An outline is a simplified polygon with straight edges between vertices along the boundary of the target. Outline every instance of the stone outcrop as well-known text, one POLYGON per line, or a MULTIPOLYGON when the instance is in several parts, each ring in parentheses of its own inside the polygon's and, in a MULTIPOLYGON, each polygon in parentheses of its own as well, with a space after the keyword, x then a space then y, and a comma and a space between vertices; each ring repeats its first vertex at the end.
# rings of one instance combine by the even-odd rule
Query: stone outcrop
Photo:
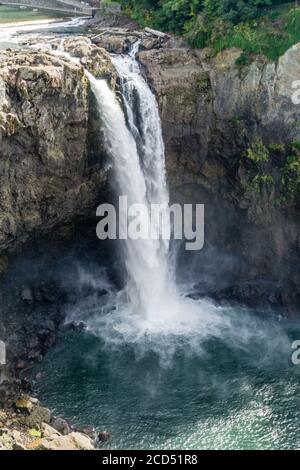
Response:
POLYGON ((293 83, 300 79, 300 45, 295 45, 276 64, 261 56, 253 57, 252 63, 240 65, 241 50, 235 49, 227 50, 212 58, 209 50, 170 49, 166 48, 139 52, 139 59, 151 85, 158 98, 161 113, 166 151, 168 176, 173 199, 182 202, 206 203, 206 245, 203 251, 189 260, 188 269, 195 269, 199 277, 199 289, 204 282, 203 293, 221 298, 235 299, 254 305, 262 303, 273 307, 280 305, 287 315, 297 314, 299 303, 300 276, 297 267, 299 263, 299 190, 295 192, 293 200, 281 204, 276 187, 282 178, 284 163, 291 151, 289 144, 300 141, 300 106, 292 103, 293 83), (254 160, 261 157, 251 154, 254 146, 267 154, 268 163, 250 161, 245 156, 247 152, 254 160), (266 173, 255 174, 261 166, 266 173), (260 178, 261 187, 254 184, 260 178))
MULTIPOLYGON (((95 151, 91 163, 88 150, 90 143, 89 122, 91 115, 89 95, 89 84, 84 72, 83 65, 88 68, 98 77, 113 78, 113 70, 106 52, 79 37, 76 41, 66 40, 66 49, 79 60, 75 64, 67 58, 40 50, 25 50, 1 52, 0 63, 0 253, 32 238, 52 231, 54 227, 68 224, 77 217, 86 216, 89 212, 94 213, 97 195, 105 179, 101 150, 95 151)), ((0 258, 0 271, 5 265, 5 258, 0 258)))
POLYGON ((103 48, 109 52, 117 54, 128 53, 134 43, 139 40, 141 50, 148 50, 166 48, 181 47, 185 44, 182 38, 176 38, 160 32, 146 28, 143 31, 139 30, 132 30, 128 31, 121 28, 112 27, 108 28, 98 28, 93 31, 97 34, 91 34, 91 39, 93 43, 103 48))
POLYGON ((300 45, 291 49, 280 59, 278 64, 268 62, 264 57, 256 57, 249 66, 239 67, 236 63, 242 52, 237 49, 227 50, 211 59, 207 50, 165 49, 145 51, 140 52, 139 58, 146 71, 147 76, 158 97, 160 106, 167 152, 169 176, 171 183, 176 186, 191 182, 201 182, 218 191, 224 182, 224 168, 212 181, 209 168, 218 164, 222 157, 229 165, 231 160, 241 153, 252 139, 259 135, 267 142, 287 143, 300 138, 300 130, 296 124, 300 118, 300 107, 292 103, 293 88, 292 83, 300 78, 300 45), (184 166, 185 172, 177 172, 176 163, 184 166))
POLYGON ((88 23, 88 29, 109 28, 116 27, 125 29, 127 31, 135 30, 138 29, 138 24, 121 11, 121 9, 117 7, 115 8, 108 4, 102 5, 100 9, 88 23))

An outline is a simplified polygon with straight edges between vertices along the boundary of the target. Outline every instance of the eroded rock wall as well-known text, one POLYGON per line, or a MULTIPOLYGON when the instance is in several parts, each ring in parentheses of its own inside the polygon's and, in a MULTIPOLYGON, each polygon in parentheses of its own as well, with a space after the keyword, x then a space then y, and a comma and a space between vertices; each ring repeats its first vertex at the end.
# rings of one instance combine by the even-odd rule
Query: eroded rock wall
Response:
POLYGON ((296 45, 274 64, 263 57, 255 57, 249 65, 238 65, 241 51, 236 49, 227 50, 212 59, 208 50, 163 49, 140 52, 139 57, 149 81, 158 98, 166 147, 167 169, 173 201, 203 203, 206 207, 206 242, 204 250, 200 253, 186 256, 189 261, 187 271, 196 271, 200 284, 204 284, 203 293, 210 293, 219 298, 233 298, 255 305, 261 302, 268 306, 280 305, 288 315, 298 312, 300 279, 299 272, 299 191, 294 192, 292 200, 286 201, 286 189, 278 189, 283 174, 282 169, 291 151, 290 144, 300 140, 300 106, 292 102, 294 82, 300 79, 300 46, 296 45), (266 163, 245 158, 247 151, 252 159, 253 144, 267 152, 266 163))
POLYGON ((99 190, 105 179, 105 173, 101 159, 101 149, 94 153, 91 162, 88 150, 91 136, 89 128, 90 114, 89 84, 84 72, 83 64, 98 76, 109 77, 108 57, 104 51, 81 40, 67 43, 73 55, 78 58, 78 63, 74 63, 66 58, 37 50, 9 51, 1 53, 0 62, 0 253, 35 236, 38 237, 61 225, 68 224, 77 217, 87 217, 90 212, 94 214, 99 190))

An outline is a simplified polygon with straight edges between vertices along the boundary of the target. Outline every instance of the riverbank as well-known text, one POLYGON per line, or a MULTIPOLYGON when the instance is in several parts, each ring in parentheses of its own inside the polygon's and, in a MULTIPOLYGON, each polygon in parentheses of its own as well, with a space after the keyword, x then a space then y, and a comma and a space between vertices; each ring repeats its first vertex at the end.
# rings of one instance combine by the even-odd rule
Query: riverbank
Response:
POLYGON ((86 430, 90 435, 77 430, 69 425, 64 419, 60 418, 54 417, 48 408, 41 406, 37 398, 22 394, 9 406, 0 410, 0 450, 67 450, 95 450, 93 442, 97 438, 94 429, 86 430))

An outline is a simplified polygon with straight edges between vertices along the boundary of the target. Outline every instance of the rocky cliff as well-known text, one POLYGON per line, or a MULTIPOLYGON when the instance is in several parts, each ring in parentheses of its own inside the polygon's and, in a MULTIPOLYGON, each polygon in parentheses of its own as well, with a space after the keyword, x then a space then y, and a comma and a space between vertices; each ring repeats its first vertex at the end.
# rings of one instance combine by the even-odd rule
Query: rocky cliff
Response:
POLYGON ((84 37, 73 40, 66 40, 66 47, 79 63, 74 63, 67 58, 40 50, 23 50, 2 52, 0 59, 0 247, 0 253, 34 237, 38 237, 72 221, 77 217, 87 217, 89 211, 94 214, 97 194, 105 178, 105 173, 100 148, 94 150, 92 159, 89 147, 92 139, 91 106, 89 96, 89 85, 84 73, 83 65, 91 70, 95 75, 112 78, 114 73, 109 59, 105 51, 91 44, 84 37))
MULTIPOLYGON (((232 49, 212 57, 209 50, 192 50, 177 46, 173 40, 137 33, 142 41, 139 59, 159 102, 166 148, 168 177, 173 201, 203 203, 206 207, 206 248, 188 260, 188 269, 199 280, 197 291, 221 299, 233 299, 255 305, 279 306, 288 315, 296 314, 299 304, 299 203, 300 105, 292 103, 293 83, 300 78, 300 46, 294 46, 275 64, 262 57, 253 57, 251 63, 244 63, 240 50, 232 49)), ((0 170, 0 249, 2 253, 30 239, 52 231, 79 218, 86 218, 94 214, 106 176, 101 143, 95 132, 92 105, 83 67, 89 68, 96 76, 110 79, 115 87, 116 76, 106 52, 85 37, 65 39, 63 47, 78 59, 75 63, 64 57, 40 50, 2 52, 0 66, 0 131, 1 147, 0 170)), ((130 30, 129 39, 118 31, 118 36, 100 34, 92 41, 111 47, 116 43, 122 50, 135 40, 137 35, 130 30)), ((6 265, 2 256, 1 266, 6 265)))
POLYGON ((244 65, 240 50, 234 49, 225 51, 216 57, 210 57, 210 50, 160 49, 140 52, 139 57, 153 90, 157 94, 161 112, 166 149, 168 175, 173 199, 182 202, 206 203, 206 245, 204 251, 190 261, 189 268, 198 272, 199 283, 204 282, 203 292, 209 292, 219 298, 232 298, 252 304, 280 305, 288 315, 298 312, 300 279, 298 267, 300 242, 299 234, 300 128, 300 105, 294 104, 291 98, 295 92, 294 84, 300 77, 300 44, 288 51, 276 64, 263 57, 254 57, 251 63, 244 65))

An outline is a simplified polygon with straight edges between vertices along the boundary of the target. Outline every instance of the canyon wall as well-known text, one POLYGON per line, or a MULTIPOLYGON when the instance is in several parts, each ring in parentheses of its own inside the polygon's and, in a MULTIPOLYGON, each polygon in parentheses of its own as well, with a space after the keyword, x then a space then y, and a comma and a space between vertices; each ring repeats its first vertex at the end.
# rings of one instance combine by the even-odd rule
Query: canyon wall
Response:
POLYGON ((168 175, 173 201, 203 203, 206 207, 206 244, 203 251, 191 259, 188 253, 188 270, 195 271, 199 277, 199 288, 219 298, 228 298, 255 304, 260 302, 270 306, 279 305, 290 315, 296 314, 299 303, 300 276, 298 267, 300 242, 299 229, 299 182, 300 106, 295 99, 295 82, 300 79, 300 44, 290 49, 276 64, 263 57, 253 57, 250 64, 242 64, 240 49, 227 50, 212 58, 209 50, 161 49, 140 52, 139 57, 153 90, 157 94, 161 112, 166 150, 168 175), (284 179, 289 171, 287 163, 289 154, 298 170, 289 174, 288 181, 284 179))
MULTIPOLYGON (((299 160, 300 123, 300 105, 292 103, 293 83, 300 79, 300 46, 294 46, 275 64, 262 57, 253 57, 250 63, 243 63, 240 51, 232 48, 212 58, 209 50, 193 50, 178 46, 172 41, 165 45, 149 38, 143 41, 139 60, 159 103, 165 140, 168 177, 173 201, 203 203, 206 207, 206 248, 197 254, 184 254, 182 266, 187 265, 185 273, 198 280, 197 291, 221 300, 228 299, 255 305, 279 306, 289 316, 298 312, 300 283, 299 268, 299 200, 297 164, 299 160), (292 158, 290 167, 287 166, 288 156, 292 158)), ((0 250, 2 254, 27 241, 65 226, 78 219, 85 219, 95 215, 95 209, 105 196, 100 195, 106 181, 105 157, 95 123, 98 117, 93 115, 93 105, 83 67, 89 68, 96 76, 110 79, 114 88, 117 79, 107 53, 85 37, 66 39, 64 46, 79 62, 74 63, 63 57, 36 50, 1 52, 0 79, 0 212, 0 250)), ((0 266, 6 264, 1 257, 0 266)))
POLYGON ((0 247, 0 253, 35 237, 39 237, 71 222, 76 218, 82 217, 86 218, 89 213, 94 215, 97 195, 106 177, 102 159, 101 146, 97 147, 93 139, 98 139, 93 133, 93 124, 88 80, 85 76, 82 63, 92 71, 96 76, 113 77, 113 69, 106 52, 96 46, 90 45, 88 40, 80 38, 76 40, 66 40, 66 48, 79 60, 76 64, 66 58, 38 50, 18 50, 2 52, 0 59, 0 247), (94 146, 93 152, 88 151, 94 146))

